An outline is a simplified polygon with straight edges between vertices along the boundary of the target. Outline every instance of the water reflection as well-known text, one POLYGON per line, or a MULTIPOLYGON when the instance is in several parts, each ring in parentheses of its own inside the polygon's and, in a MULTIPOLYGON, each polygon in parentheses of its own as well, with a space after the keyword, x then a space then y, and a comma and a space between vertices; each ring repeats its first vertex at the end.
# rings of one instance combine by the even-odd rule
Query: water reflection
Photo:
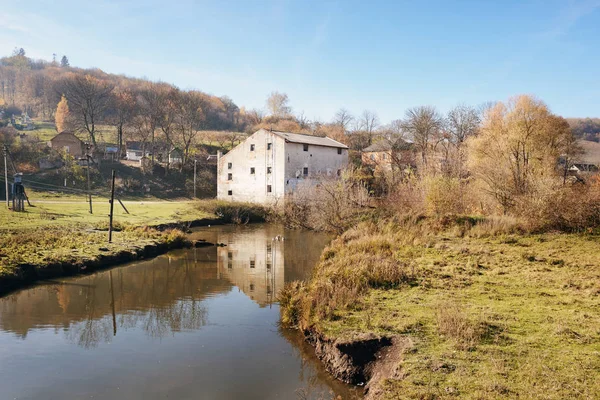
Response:
POLYGON ((153 259, 79 278, 50 281, 0 299, 0 388, 10 388, 6 394, 9 398, 77 398, 93 396, 105 398, 164 398, 167 393, 179 398, 221 398, 330 398, 333 394, 348 398, 354 395, 345 385, 331 380, 297 333, 278 329, 277 292, 286 281, 306 278, 329 237, 318 234, 284 230, 279 226, 256 225, 243 227, 224 227, 197 230, 192 236, 227 246, 181 250, 153 259), (285 241, 272 240, 277 235, 285 236, 285 241), (27 378, 18 371, 27 371, 27 378))

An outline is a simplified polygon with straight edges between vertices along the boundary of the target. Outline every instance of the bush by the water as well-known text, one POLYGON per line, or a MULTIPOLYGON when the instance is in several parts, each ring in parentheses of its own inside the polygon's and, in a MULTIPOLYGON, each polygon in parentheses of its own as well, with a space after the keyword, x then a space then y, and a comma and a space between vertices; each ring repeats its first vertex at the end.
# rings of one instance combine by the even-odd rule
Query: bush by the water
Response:
POLYGON ((254 222, 265 222, 269 217, 271 213, 270 209, 259 204, 240 202, 232 202, 217 200, 210 200, 208 201, 200 201, 197 206, 199 210, 216 216, 224 222, 238 224, 244 224, 254 222))

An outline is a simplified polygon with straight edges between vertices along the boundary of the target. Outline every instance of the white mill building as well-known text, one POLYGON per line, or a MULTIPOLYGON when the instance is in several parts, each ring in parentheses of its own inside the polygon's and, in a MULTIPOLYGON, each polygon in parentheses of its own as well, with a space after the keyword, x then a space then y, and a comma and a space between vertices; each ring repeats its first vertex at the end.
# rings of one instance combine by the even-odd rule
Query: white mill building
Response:
POLYGON ((306 184, 314 184, 325 178, 336 179, 348 163, 348 147, 330 138, 260 129, 225 155, 219 158, 217 181, 217 199, 272 204, 295 192, 298 188, 306 184))

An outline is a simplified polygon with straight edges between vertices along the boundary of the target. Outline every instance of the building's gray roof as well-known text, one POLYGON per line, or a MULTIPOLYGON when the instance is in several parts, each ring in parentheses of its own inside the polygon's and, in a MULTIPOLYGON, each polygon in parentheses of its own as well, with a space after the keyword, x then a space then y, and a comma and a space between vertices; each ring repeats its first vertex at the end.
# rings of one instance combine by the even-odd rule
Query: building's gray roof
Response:
POLYGON ((401 150, 407 150, 412 147, 412 143, 406 141, 402 139, 398 139, 394 142, 384 139, 374 143, 361 151, 366 152, 380 152, 389 151, 393 149, 398 151, 401 150))
POLYGON ((348 149, 348 146, 333 139, 326 137, 320 137, 311 135, 276 131, 270 131, 274 134, 283 138, 288 142, 312 145, 339 148, 348 149))

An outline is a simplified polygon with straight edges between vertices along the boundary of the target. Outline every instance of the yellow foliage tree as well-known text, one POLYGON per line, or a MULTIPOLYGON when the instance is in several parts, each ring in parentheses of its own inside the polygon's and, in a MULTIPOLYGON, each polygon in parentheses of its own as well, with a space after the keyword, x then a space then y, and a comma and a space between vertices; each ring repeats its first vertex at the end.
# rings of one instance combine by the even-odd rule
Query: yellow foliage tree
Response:
POLYGON ((561 145, 566 140, 560 139, 572 134, 567 124, 561 124, 561 118, 551 114, 547 107, 542 101, 528 95, 522 95, 510 99, 506 104, 499 102, 486 113, 479 135, 471 139, 469 145, 469 166, 471 173, 479 179, 486 191, 494 197, 506 212, 513 207, 520 196, 533 195, 542 183, 554 184, 557 180, 557 164, 559 157, 564 150, 561 145))
POLYGON ((69 129, 70 127, 70 119, 68 102, 65 96, 62 95, 61 99, 57 106, 57 109, 55 114, 55 118, 56 130, 60 133, 69 129))

